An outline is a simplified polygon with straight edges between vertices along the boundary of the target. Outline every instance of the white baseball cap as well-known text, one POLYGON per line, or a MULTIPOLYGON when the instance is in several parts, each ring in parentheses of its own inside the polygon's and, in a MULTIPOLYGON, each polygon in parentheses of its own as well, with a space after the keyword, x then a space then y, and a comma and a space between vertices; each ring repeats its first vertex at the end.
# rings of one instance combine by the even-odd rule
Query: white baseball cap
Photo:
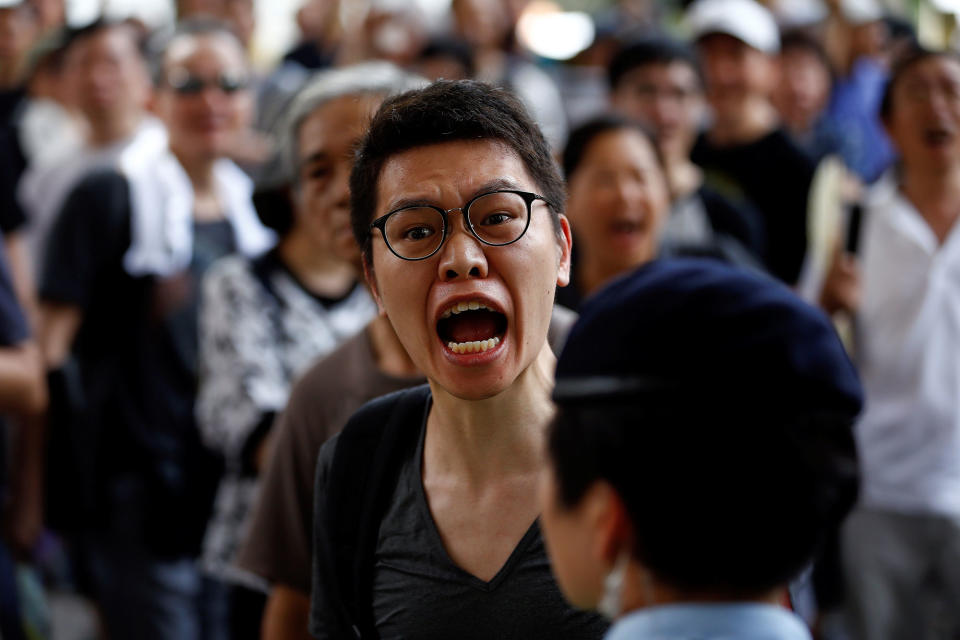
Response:
POLYGON ((686 22, 694 40, 710 34, 719 33, 731 36, 760 51, 770 54, 778 53, 780 46, 779 30, 772 13, 754 0, 697 0, 686 12, 686 22))

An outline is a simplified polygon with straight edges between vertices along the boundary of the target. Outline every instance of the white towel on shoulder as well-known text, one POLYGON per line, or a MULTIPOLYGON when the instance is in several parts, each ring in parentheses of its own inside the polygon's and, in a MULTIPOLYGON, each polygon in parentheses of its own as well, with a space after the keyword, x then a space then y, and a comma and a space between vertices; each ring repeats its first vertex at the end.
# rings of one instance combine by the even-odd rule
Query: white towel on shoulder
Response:
MULTIPOLYGON (((124 267, 129 274, 135 276, 149 275, 170 276, 188 267, 192 258, 194 216, 193 211, 194 199, 192 186, 186 173, 174 155, 168 149, 159 154, 124 154, 119 163, 120 171, 129 181, 132 213, 131 244, 124 257, 124 267)), ((239 252, 248 256, 254 256, 268 249, 275 241, 275 234, 261 223, 252 204, 253 181, 230 160, 222 159, 216 162, 213 170, 216 187, 225 208, 225 217, 232 226, 239 252)))

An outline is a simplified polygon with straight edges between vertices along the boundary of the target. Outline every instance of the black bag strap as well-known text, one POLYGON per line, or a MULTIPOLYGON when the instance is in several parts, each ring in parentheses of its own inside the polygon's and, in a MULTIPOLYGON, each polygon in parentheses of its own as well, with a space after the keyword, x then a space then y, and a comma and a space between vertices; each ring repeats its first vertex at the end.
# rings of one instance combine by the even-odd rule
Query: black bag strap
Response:
POLYGON ((380 522, 392 496, 402 464, 418 437, 430 394, 429 386, 424 385, 390 394, 367 403, 349 421, 338 437, 327 481, 323 522, 317 522, 317 553, 321 555, 321 569, 325 590, 345 629, 350 629, 356 637, 365 640, 377 638, 372 609, 373 560, 380 522), (320 544, 320 538, 325 538, 328 544, 320 544))

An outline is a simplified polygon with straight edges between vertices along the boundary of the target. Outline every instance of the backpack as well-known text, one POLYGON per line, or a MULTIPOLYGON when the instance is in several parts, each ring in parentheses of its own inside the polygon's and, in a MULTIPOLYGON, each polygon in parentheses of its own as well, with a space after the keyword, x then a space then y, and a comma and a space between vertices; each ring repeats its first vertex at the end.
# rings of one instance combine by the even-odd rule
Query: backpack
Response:
POLYGON ((429 385, 424 385, 395 392, 367 403, 352 416, 338 437, 323 495, 316 495, 315 535, 315 576, 323 585, 323 590, 335 610, 340 631, 335 637, 355 637, 365 640, 377 638, 372 609, 373 561, 381 520, 389 505, 401 467, 409 451, 416 446, 430 398, 429 385))

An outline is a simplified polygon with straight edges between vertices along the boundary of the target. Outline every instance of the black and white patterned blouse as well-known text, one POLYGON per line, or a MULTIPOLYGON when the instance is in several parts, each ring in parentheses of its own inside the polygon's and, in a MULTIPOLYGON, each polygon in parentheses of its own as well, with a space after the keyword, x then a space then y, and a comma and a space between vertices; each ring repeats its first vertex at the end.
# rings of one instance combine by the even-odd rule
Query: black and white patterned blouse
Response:
POLYGON ((366 289, 358 283, 342 300, 323 300, 306 291, 273 252, 254 260, 232 255, 213 265, 204 279, 200 315, 200 384, 196 404, 196 417, 205 444, 225 455, 226 473, 220 485, 204 542, 202 565, 211 576, 257 588, 264 586, 258 579, 230 566, 240 543, 243 539, 259 485, 252 460, 276 413, 284 408, 293 382, 313 362, 365 327, 376 312, 376 306, 366 289))

